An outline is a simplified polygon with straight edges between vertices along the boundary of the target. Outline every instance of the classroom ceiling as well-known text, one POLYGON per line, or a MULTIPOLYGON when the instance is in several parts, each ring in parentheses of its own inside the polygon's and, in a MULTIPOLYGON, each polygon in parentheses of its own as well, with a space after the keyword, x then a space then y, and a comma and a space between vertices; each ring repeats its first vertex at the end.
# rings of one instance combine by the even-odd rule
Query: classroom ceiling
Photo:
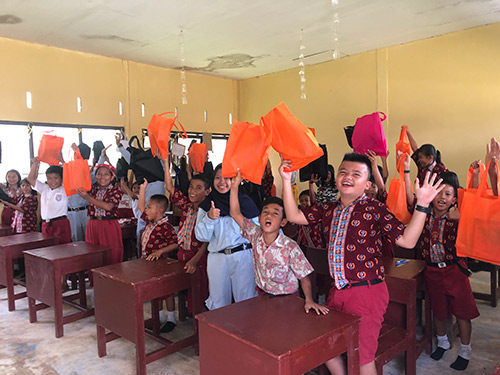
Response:
POLYGON ((324 62, 332 59, 335 12, 340 20, 337 24, 338 48, 341 57, 488 24, 500 21, 500 0, 338 0, 338 5, 333 5, 336 0, 126 0, 0 0, 0 36, 9 38, 177 69, 182 65, 180 35, 183 29, 185 66, 187 70, 234 79, 244 79, 298 67, 300 29, 303 29, 304 61, 306 65, 324 62))

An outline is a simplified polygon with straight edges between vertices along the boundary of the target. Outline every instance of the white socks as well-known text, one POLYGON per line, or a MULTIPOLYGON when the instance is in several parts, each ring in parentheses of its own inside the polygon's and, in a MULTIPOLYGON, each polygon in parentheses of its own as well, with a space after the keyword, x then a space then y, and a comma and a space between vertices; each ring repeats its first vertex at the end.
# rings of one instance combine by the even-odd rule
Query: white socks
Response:
POLYGON ((176 324, 175 311, 167 311, 167 321, 169 321, 175 324, 176 324))
POLYGON ((437 335, 437 346, 447 350, 451 348, 451 345, 448 339, 448 337, 446 334, 442 336, 437 335))
POLYGON ((469 343, 468 345, 460 344, 460 350, 458 354, 461 357, 467 360, 470 360, 471 352, 471 346, 469 343))

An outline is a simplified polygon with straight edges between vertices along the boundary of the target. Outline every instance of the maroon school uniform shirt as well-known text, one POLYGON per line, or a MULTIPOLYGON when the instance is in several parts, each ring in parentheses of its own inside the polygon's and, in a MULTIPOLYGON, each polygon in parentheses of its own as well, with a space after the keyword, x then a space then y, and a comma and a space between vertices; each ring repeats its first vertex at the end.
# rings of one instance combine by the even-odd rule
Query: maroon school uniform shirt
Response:
POLYGON ((169 197, 172 203, 182 210, 182 214, 180 220, 178 238, 178 242, 180 250, 178 253, 179 260, 185 261, 191 259, 200 249, 204 242, 200 241, 196 238, 194 228, 196 223, 197 213, 189 199, 179 190, 175 189, 173 194, 169 197))
MULTIPOLYGON (((465 258, 458 257, 456 253, 456 242, 458 226, 458 220, 450 220, 447 213, 440 218, 436 218, 431 210, 426 217, 423 231, 419 239, 420 250, 423 258, 427 263, 437 263, 445 261, 457 261, 465 268, 467 268, 465 258)), ((409 207, 411 214, 414 210, 415 204, 409 207)))
POLYGON ((313 225, 300 225, 298 230, 297 241, 298 244, 312 247, 323 248, 325 247, 325 243, 323 235, 323 229, 321 223, 313 225))
POLYGON ((303 209, 309 224, 322 224, 328 250, 328 258, 331 278, 335 280, 335 285, 339 290, 349 284, 365 280, 384 279, 384 268, 381 259, 382 236, 389 242, 394 243, 404 233, 404 226, 389 210, 383 203, 363 195, 342 210, 340 200, 326 203, 320 206, 303 209))
POLYGON ((416 150, 411 156, 418 168, 417 178, 418 177, 420 185, 422 186, 424 180, 427 172, 431 171, 431 175, 434 173, 436 173, 438 177, 442 172, 448 171, 448 170, 443 164, 439 164, 435 162, 433 162, 430 166, 426 167, 420 167, 418 161, 418 153, 416 150))
POLYGON ((89 194, 96 199, 108 203, 114 203, 114 207, 109 211, 99 208, 89 203, 87 210, 88 210, 88 216, 92 218, 93 217, 101 216, 110 217, 116 217, 117 215, 118 206, 120 202, 122 197, 122 193, 121 189, 117 186, 109 185, 105 188, 100 188, 97 184, 93 184, 89 194))
POLYGON ((38 200, 37 196, 30 194, 26 196, 21 196, 17 198, 16 205, 24 210, 24 214, 16 210, 14 214, 12 225, 13 229, 15 233, 27 233, 36 231, 37 218, 38 200))
POLYGON ((141 244, 142 246, 142 256, 146 257, 153 252, 172 244, 177 244, 177 238, 173 226, 168 221, 168 217, 164 217, 156 222, 149 221, 146 213, 142 213, 141 217, 147 224, 142 234, 141 244))

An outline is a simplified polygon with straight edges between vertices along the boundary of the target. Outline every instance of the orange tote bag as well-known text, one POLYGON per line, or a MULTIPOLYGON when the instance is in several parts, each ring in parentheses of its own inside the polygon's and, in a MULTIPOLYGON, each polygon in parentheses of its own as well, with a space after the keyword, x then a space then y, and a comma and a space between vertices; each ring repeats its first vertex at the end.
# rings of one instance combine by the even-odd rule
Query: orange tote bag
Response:
POLYGON ((401 130, 400 136, 399 140, 396 145, 396 156, 398 151, 402 151, 402 154, 406 154, 410 155, 412 154, 411 147, 407 133, 407 127, 403 126, 401 130))
POLYGON ((206 144, 202 143, 193 143, 190 149, 188 154, 190 163, 195 173, 202 173, 204 169, 205 162, 208 154, 208 148, 206 144))
POLYGON ((42 162, 44 162, 50 165, 60 165, 60 160, 61 152, 64 142, 64 138, 51 135, 47 134, 43 134, 40 143, 38 151, 38 159, 42 162))
POLYGON ((223 177, 236 177, 238 167, 241 172, 242 178, 246 179, 256 184, 260 185, 269 156, 271 140, 271 136, 265 130, 264 126, 246 122, 235 121, 232 128, 229 138, 227 142, 222 165, 222 173, 223 177))
POLYGON ((82 187, 85 191, 89 191, 91 188, 91 177, 89 167, 87 160, 83 159, 78 149, 74 155, 74 160, 68 162, 63 164, 63 185, 67 196, 77 194, 76 190, 82 187))
POLYGON ((412 216, 408 210, 405 187, 404 174, 404 162, 405 154, 400 157, 397 163, 397 171, 395 177, 391 180, 388 193, 386 204, 390 210, 403 224, 407 225, 410 221, 412 216))
POLYGON ((456 251, 458 256, 468 257, 495 264, 500 265, 500 198, 497 196, 492 196, 488 188, 488 166, 481 172, 479 188, 475 189, 466 189, 463 193, 456 244, 456 251))
POLYGON ((177 115, 173 118, 164 116, 168 114, 176 114, 173 112, 165 112, 163 113, 153 115, 148 126, 148 133, 151 149, 153 156, 158 156, 159 153, 164 159, 167 158, 169 151, 170 132, 174 126, 180 132, 182 128, 183 138, 187 138, 187 135, 182 125, 178 120, 177 115))
POLYGON ((272 136, 271 146, 286 160, 290 160, 292 164, 292 168, 286 172, 297 170, 303 167, 322 156, 323 152, 311 130, 293 115, 283 102, 281 102, 262 118, 266 132, 272 136))

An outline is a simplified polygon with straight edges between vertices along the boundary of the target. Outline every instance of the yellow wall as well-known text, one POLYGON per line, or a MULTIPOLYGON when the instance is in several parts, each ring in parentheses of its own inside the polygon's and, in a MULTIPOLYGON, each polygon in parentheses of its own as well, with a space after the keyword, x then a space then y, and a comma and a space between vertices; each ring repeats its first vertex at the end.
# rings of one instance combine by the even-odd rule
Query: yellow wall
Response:
POLYGON ((0 38, 0 50, 2 54, 0 61, 0 120, 27 121, 57 123, 124 126, 128 134, 139 134, 141 129, 147 127, 152 114, 173 110, 177 105, 179 112, 179 119, 187 130, 192 131, 229 132, 228 116, 231 111, 237 117, 237 106, 236 81, 187 72, 188 105, 181 105, 180 71, 57 48, 0 38), (26 91, 32 92, 33 100, 33 109, 26 109, 26 91), (81 114, 76 111, 76 96, 82 97, 83 107, 81 114), (123 101, 124 115, 120 116, 118 111, 119 101, 123 101), (146 114, 144 119, 141 115, 141 103, 146 105, 146 114), (208 122, 204 123, 203 111, 208 111, 208 122))
MULTIPOLYGON (((399 138, 400 127, 404 124, 409 126, 418 143, 433 143, 442 152, 444 164, 458 174, 463 185, 469 164, 475 159, 484 159, 485 145, 492 136, 500 137, 499 111, 500 107, 500 23, 490 25, 343 58, 339 60, 306 67, 306 101, 300 100, 298 68, 240 82, 240 120, 255 122, 282 99, 290 110, 307 125, 316 128, 317 140, 328 145, 330 163, 337 167, 343 154, 349 151, 342 128, 355 123, 356 117, 379 110, 389 115, 384 126, 390 151, 394 154, 395 145, 399 138)), ((275 153, 271 160, 275 174, 279 159, 275 153)), ((394 155, 390 155, 390 177, 394 172, 394 155)), ((305 183, 299 188, 306 188, 305 183)))
MULTIPOLYGON (((51 47, 0 38, 0 73, 0 120, 5 120, 124 126, 129 135, 138 133, 147 126, 151 115, 178 107, 180 120, 188 131, 229 132, 228 113, 232 113, 234 119, 255 122, 281 100, 307 125, 315 128, 319 142, 328 144, 330 161, 336 168, 342 156, 348 149, 342 128, 355 122, 358 116, 380 110, 386 112, 388 119, 384 125, 390 149, 393 153, 401 125, 408 124, 418 142, 434 144, 442 152, 444 164, 457 172, 464 183, 468 163, 477 158, 484 159, 484 148, 489 138, 499 131, 500 77, 500 23, 360 54, 321 64, 306 67, 306 101, 300 100, 298 68, 252 79, 237 81, 187 72, 188 105, 181 104, 179 71, 51 47), (25 103, 25 91, 33 92, 33 109, 27 110, 25 103), (76 96, 83 98, 83 113, 76 112, 76 96), (118 101, 124 101, 124 117, 118 114, 118 101), (141 102, 146 104, 146 116, 141 118, 141 102), (203 110, 208 110, 208 123, 203 122, 203 110)), ((274 152, 271 159, 276 174, 279 158, 274 152)), ((390 161, 391 175, 394 170, 392 154, 390 161)))

